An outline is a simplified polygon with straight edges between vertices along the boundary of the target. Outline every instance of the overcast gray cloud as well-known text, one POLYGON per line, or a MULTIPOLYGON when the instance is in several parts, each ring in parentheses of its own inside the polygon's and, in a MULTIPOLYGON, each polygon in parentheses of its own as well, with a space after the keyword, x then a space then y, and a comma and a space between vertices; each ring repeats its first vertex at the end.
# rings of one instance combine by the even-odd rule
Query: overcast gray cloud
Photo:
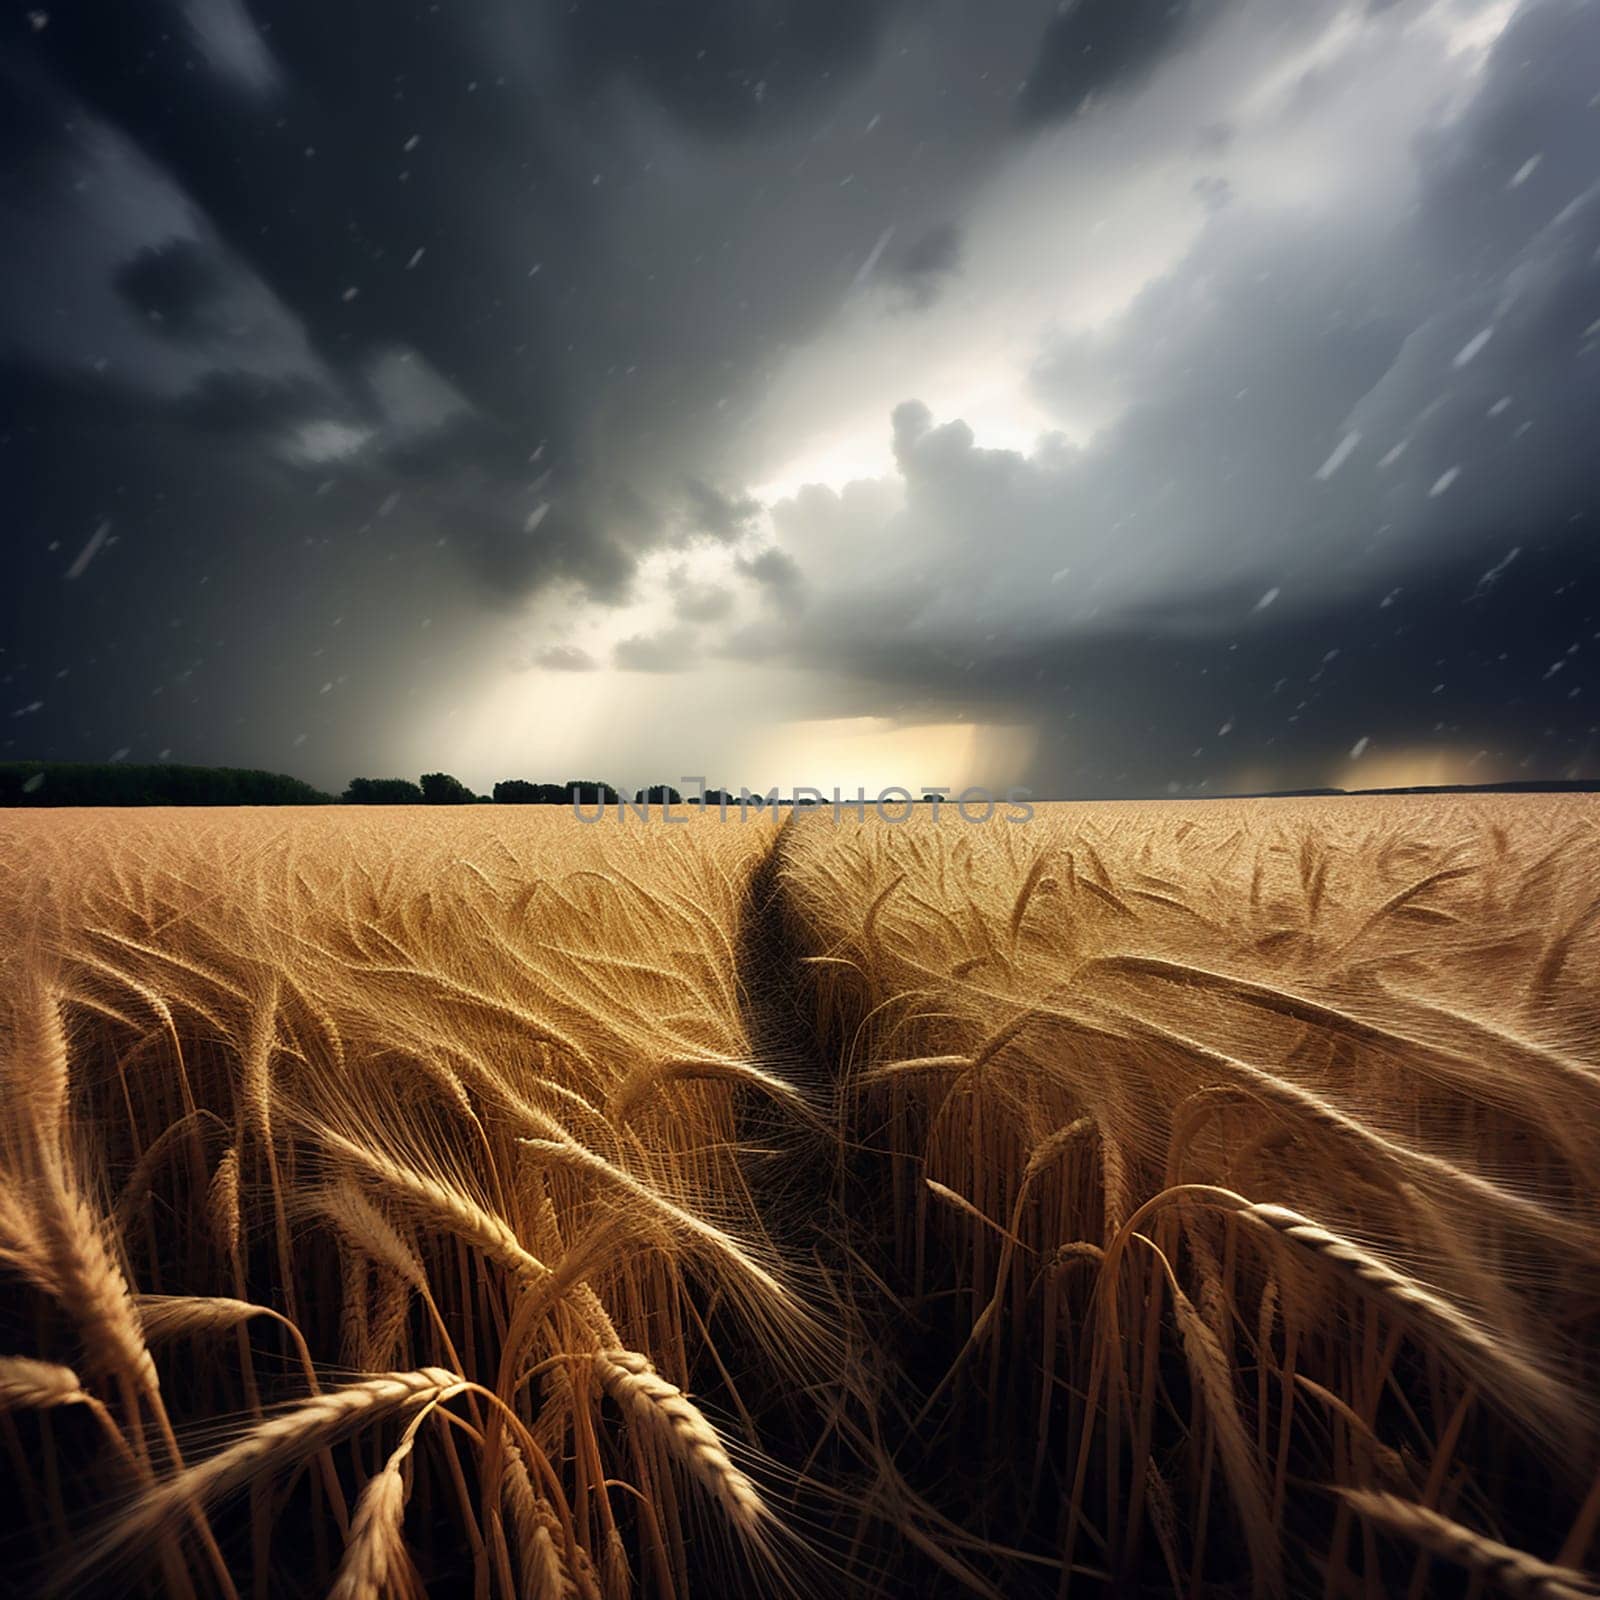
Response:
POLYGON ((785 615, 794 617, 805 605, 805 589, 798 562, 779 547, 770 547, 755 555, 740 558, 738 565, 739 572, 760 586, 765 599, 785 615))
POLYGON ((697 583, 679 574, 670 581, 675 614, 687 622, 704 623, 720 621, 732 613, 735 601, 732 589, 713 583, 697 583))
POLYGON ((674 627, 649 635, 634 636, 618 642, 613 653, 614 663, 623 670, 635 672, 668 672, 681 671, 693 664, 694 632, 689 627, 674 627))
POLYGON ((642 674, 684 686, 667 717, 713 763, 771 750, 770 726, 855 719, 1028 728, 1026 770, 991 775, 1105 792, 1342 771, 1356 742, 1550 777, 1593 764, 1594 556, 1600 26, 1589 0, 1136 4, 547 6, 402 13, 376 32, 341 5, 268 12, 243 0, 131 0, 112 15, 65 11, 5 37, 0 98, 0 441, 15 531, 0 680, 21 708, 7 753, 99 756, 113 749, 290 767, 329 784, 435 740, 465 766, 503 759, 490 725, 532 728, 519 768, 625 759, 642 674))
POLYGON ((547 670, 560 671, 593 671, 597 664, 585 651, 572 646, 551 646, 541 651, 537 658, 537 665, 547 670))
POLYGON ((760 503, 747 495, 729 495, 698 479, 689 479, 685 487, 684 527, 692 534, 704 534, 723 542, 735 541, 748 531, 760 514, 760 503))
POLYGON ((959 228, 949 222, 930 227, 892 261, 892 273, 906 288, 914 305, 921 308, 931 304, 945 286, 946 281, 960 270, 961 236, 959 228))
POLYGON ((1226 0, 1064 0, 1044 32, 1026 87, 1023 103, 1027 117, 1039 121, 1080 110, 1089 97, 1116 92, 1140 81, 1222 8, 1226 0))

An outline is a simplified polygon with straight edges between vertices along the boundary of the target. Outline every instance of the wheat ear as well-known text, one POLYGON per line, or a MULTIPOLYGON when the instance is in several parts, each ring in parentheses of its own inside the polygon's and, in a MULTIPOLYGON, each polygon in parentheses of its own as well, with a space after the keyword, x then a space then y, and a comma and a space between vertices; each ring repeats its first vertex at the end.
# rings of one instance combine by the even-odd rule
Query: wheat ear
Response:
POLYGON ((501 1482, 503 1502, 516 1530, 522 1594, 526 1600, 571 1600, 578 1590, 566 1569, 562 1554, 562 1529, 552 1506, 534 1490, 522 1453, 515 1443, 507 1441, 504 1447, 507 1463, 501 1482))
POLYGON ((1123 1230, 1134 1230, 1158 1207, 1173 1202, 1202 1204, 1238 1215, 1300 1246, 1366 1291, 1380 1297, 1413 1324, 1440 1338, 1445 1348, 1499 1376, 1530 1413, 1537 1416, 1546 1434, 1558 1438, 1571 1430, 1575 1420, 1572 1395, 1515 1348, 1507 1348, 1434 1288, 1402 1273, 1362 1247, 1284 1205, 1252 1201, 1234 1191, 1210 1184, 1177 1185, 1145 1202, 1123 1230))
POLYGON ((418 1430, 436 1403, 435 1399, 412 1421, 382 1470, 365 1484, 354 1511, 339 1569, 329 1592, 329 1600, 384 1600, 387 1596, 416 1594, 421 1585, 405 1546, 403 1528, 407 1491, 404 1468, 413 1447, 418 1430))
POLYGON ((1290 1239, 1354 1278, 1356 1282, 1397 1306, 1408 1318, 1440 1335, 1445 1343, 1502 1375, 1522 1391, 1529 1408, 1541 1414, 1547 1428, 1564 1429, 1573 1421, 1568 1393, 1515 1349, 1508 1349, 1435 1289, 1403 1274, 1369 1252, 1289 1208, 1271 1203, 1247 1203, 1241 1213, 1290 1239))
POLYGON ((456 1187, 326 1128, 319 1135, 330 1148, 376 1178, 394 1194, 430 1216, 520 1276, 535 1282, 546 1277, 550 1270, 521 1244, 510 1227, 503 1220, 478 1205, 456 1187))
POLYGON ((77 1375, 67 1367, 26 1357, 0 1357, 0 1415, 16 1409, 43 1409, 76 1402, 87 1398, 77 1375))
POLYGON ((217 1165, 208 1187, 207 1202, 208 1216, 214 1238, 220 1251, 231 1261, 238 1255, 241 1239, 239 1147, 231 1145, 217 1165))
POLYGON ((64 1174, 53 1168, 47 1175, 38 1220, 40 1238, 62 1307, 78 1328, 86 1346, 91 1374, 123 1374, 147 1394, 155 1395, 160 1387, 155 1365, 145 1345, 127 1281, 106 1240, 102 1226, 80 1194, 69 1187, 64 1174))
POLYGON ((391 1456, 390 1463, 364 1486, 354 1511, 344 1554, 329 1593, 329 1600, 382 1600, 385 1596, 404 1591, 409 1559, 404 1548, 403 1523, 406 1495, 404 1477, 391 1456))
POLYGON ((634 1422, 665 1440, 706 1490, 722 1504, 737 1527, 748 1533, 757 1533, 770 1515, 753 1482, 734 1464, 713 1425, 682 1391, 662 1377, 644 1354, 620 1349, 597 1354, 596 1367, 604 1389, 634 1422))
POLYGON ((385 1214, 369 1200, 353 1180, 346 1178, 338 1184, 321 1191, 310 1200, 308 1207, 326 1216, 349 1242, 380 1263, 421 1293, 427 1293, 427 1276, 422 1264, 385 1214))
POLYGON ((40 1160, 47 1164, 60 1155, 69 1088, 68 1056, 58 997, 40 982, 18 1007, 14 1050, 5 1075, 10 1096, 31 1122, 40 1160))
POLYGON ((1338 1489, 1339 1496, 1364 1519, 1387 1532, 1409 1540, 1453 1562, 1520 1600, 1592 1600, 1600 1591, 1594 1578, 1575 1569, 1552 1565, 1529 1554, 1497 1542, 1425 1506, 1379 1491, 1338 1489))
POLYGON ((146 1492, 63 1574, 57 1587, 65 1590, 91 1570, 148 1541, 181 1512, 210 1505, 282 1463, 304 1457, 356 1429, 413 1406, 446 1400, 465 1387, 465 1379, 442 1368, 429 1367, 382 1375, 297 1403, 293 1408, 254 1426, 234 1443, 146 1492))

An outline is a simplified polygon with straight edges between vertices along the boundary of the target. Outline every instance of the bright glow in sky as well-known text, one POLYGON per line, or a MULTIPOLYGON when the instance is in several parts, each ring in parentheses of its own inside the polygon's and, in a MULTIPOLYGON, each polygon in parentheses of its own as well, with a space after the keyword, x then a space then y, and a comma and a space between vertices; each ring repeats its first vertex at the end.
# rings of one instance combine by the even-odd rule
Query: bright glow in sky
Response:
POLYGON ((879 716, 815 719, 793 714, 804 701, 806 679, 792 670, 746 664, 672 673, 627 672, 608 668, 586 672, 501 674, 492 687, 428 718, 429 732, 412 738, 410 761, 443 762, 466 781, 487 789, 498 777, 596 778, 626 788, 702 775, 711 787, 791 790, 799 784, 853 794, 858 784, 872 794, 885 787, 986 785, 995 791, 1024 780, 1035 751, 1036 731, 1027 725, 974 722, 917 725, 879 716), (764 715, 758 733, 749 732, 758 711, 764 715), (620 746, 631 753, 621 764, 614 754, 620 746))
POLYGON ((834 787, 851 796, 860 785, 870 797, 891 786, 906 787, 919 796, 926 785, 950 787, 957 792, 971 784, 985 784, 997 790, 1019 780, 1033 754, 1033 730, 976 723, 901 725, 881 716, 784 722, 771 725, 754 742, 753 758, 757 772, 770 773, 786 792, 797 783, 813 785, 831 796, 834 787))

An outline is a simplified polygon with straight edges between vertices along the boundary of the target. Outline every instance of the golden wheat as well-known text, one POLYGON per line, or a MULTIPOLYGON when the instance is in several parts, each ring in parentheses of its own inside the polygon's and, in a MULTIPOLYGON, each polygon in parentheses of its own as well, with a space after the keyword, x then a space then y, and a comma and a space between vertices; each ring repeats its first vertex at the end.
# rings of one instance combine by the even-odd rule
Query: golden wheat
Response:
MULTIPOLYGON (((581 828, 562 812, 391 818, 350 811, 293 813, 268 832, 249 813, 129 814, 108 832, 88 814, 7 817, 0 836, 0 1055, 9 1089, 0 1123, 0 1268, 35 1302, 44 1343, 8 1370, 8 1415, 88 1400, 107 1382, 109 1445, 140 1463, 131 1498, 75 1476, 68 1499, 89 1536, 66 1548, 48 1518, 34 1528, 52 1582, 98 1581, 111 1560, 149 1555, 175 1593, 232 1569, 262 1586, 274 1560, 269 1477, 318 1531, 320 1583, 350 1594, 396 1592, 469 1562, 474 1585, 508 1596, 535 1570, 552 1592, 594 1593, 597 1572, 682 1592, 691 1558, 709 1571, 742 1557, 693 1554, 669 1463, 748 1521, 752 1492, 702 1412, 681 1395, 692 1370, 726 1371, 705 1323, 718 1299, 743 1308, 754 1338, 779 1331, 765 1382, 780 1390, 826 1339, 755 1208, 739 1133, 740 1106, 756 1097, 818 1127, 797 1087, 753 1058, 730 934, 774 828, 581 828), (612 1347, 648 1352, 651 1412, 607 1416, 602 1385, 534 1386, 527 1368, 612 1347), (384 1443, 384 1428, 454 1397, 455 1420, 384 1443), (143 1432, 170 1409, 194 1441, 152 1457, 143 1432), (514 1570, 487 1506, 505 1495, 521 1568, 514 1570), (422 1484, 430 1511, 411 1534, 399 1480, 422 1484), (228 1506, 248 1486, 248 1515, 228 1506)), ((730 1337, 739 1316, 724 1308, 716 1336, 730 1337)))
POLYGON ((1057 1557, 1065 1590, 1090 1550, 1126 1588, 1390 1593, 1378 1547, 1349 1548, 1347 1518, 1304 1485, 1383 1490, 1415 1482, 1496 1499, 1519 1472, 1541 1490, 1497 1507, 1503 1526, 1532 1545, 1588 1551, 1600 1465, 1600 988, 1593 886, 1600 826, 1593 801, 1472 798, 1045 806, 1030 826, 973 826, 921 812, 906 825, 799 818, 784 839, 780 878, 819 1037, 852 1097, 841 1117, 874 1156, 856 1161, 836 1204, 853 1223, 848 1296, 904 1330, 890 1359, 922 1393, 910 1432, 889 1431, 882 1444, 958 1518, 982 1504, 992 1571, 1007 1592, 1033 1592, 1029 1561, 1057 1557))
POLYGON ((299 1528, 307 1592, 559 1597, 1136 1593, 1423 1595, 1434 1553, 1512 1594, 1585 1595, 1600 1516, 1600 821, 1590 800, 1521 798, 1042 807, 1032 825, 850 821, 579 825, 560 808, 439 808, 423 811, 13 813, 0 820, 0 1267, 9 1304, 0 1363, 0 1432, 48 1469, 21 1504, 41 1589, 124 1582, 147 1593, 269 1592, 299 1528))
POLYGON ((41 1409, 76 1402, 86 1394, 77 1374, 67 1367, 26 1357, 0 1357, 0 1412, 22 1407, 41 1409))

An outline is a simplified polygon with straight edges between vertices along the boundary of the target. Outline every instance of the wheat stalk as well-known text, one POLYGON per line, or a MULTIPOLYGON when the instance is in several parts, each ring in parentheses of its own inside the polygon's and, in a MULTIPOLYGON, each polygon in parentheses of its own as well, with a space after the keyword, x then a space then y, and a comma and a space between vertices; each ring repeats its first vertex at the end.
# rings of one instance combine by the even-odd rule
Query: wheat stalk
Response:
POLYGON ((1150 1239, 1138 1235, 1157 1257, 1173 1297, 1174 1311, 1189 1366, 1204 1394, 1224 1472, 1239 1511, 1251 1557, 1254 1593, 1279 1594, 1282 1590, 1281 1564, 1269 1510, 1266 1481, 1250 1444, 1240 1413, 1228 1359, 1217 1334, 1197 1311, 1178 1281, 1166 1256, 1150 1239))

